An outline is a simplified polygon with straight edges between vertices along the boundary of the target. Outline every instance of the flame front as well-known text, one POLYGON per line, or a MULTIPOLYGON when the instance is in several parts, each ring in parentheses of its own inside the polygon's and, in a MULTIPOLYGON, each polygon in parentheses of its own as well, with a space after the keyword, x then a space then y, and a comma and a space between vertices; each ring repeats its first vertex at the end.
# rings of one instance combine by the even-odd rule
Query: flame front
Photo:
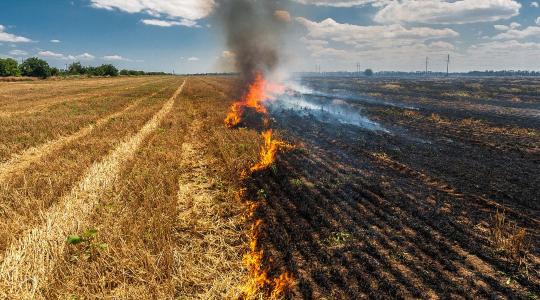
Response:
MULTIPOLYGON (((287 272, 282 273, 278 276, 270 276, 268 270, 264 268, 265 253, 261 248, 259 244, 261 228, 264 225, 262 219, 256 219, 251 228, 250 234, 249 251, 244 257, 244 261, 250 273, 250 278, 243 288, 243 295, 242 299, 251 299, 261 292, 271 299, 280 299, 286 292, 286 291, 294 286, 295 282, 292 276, 287 272)), ((230 111, 224 121, 226 126, 230 128, 238 126, 242 122, 246 108, 250 108, 262 115, 264 122, 264 126, 268 128, 269 122, 268 111, 264 105, 264 101, 272 99, 277 95, 285 93, 284 87, 278 84, 266 82, 261 74, 257 74, 254 81, 250 85, 244 98, 240 101, 233 103, 230 108, 230 111)), ((249 169, 251 173, 261 171, 266 169, 274 163, 280 150, 293 149, 292 145, 274 138, 272 128, 261 133, 265 143, 261 146, 259 161, 249 169)), ((259 203, 246 200, 252 203, 249 207, 249 215, 252 219, 259 203)), ((242 177, 248 176, 243 170, 242 177)), ((244 198, 243 191, 238 196, 244 198)))
POLYGON ((266 119, 268 112, 266 108, 262 103, 268 98, 266 94, 266 88, 267 84, 262 75, 258 73, 255 78, 254 82, 250 85, 247 92, 245 96, 242 100, 231 105, 230 110, 225 120, 225 123, 227 127, 231 128, 239 125, 243 117, 245 107, 251 108, 258 112, 262 114, 266 119))
POLYGON ((262 133, 265 142, 260 151, 260 159, 258 163, 251 167, 251 172, 256 172, 267 168, 273 164, 280 149, 291 149, 293 146, 286 143, 280 140, 273 139, 273 132, 271 129, 262 133))

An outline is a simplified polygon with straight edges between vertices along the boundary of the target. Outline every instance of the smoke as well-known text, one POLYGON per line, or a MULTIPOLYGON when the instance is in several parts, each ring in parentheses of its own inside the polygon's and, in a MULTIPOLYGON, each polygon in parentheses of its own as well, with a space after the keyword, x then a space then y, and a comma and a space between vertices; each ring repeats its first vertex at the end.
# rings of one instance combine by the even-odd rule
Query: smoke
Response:
POLYGON ((221 0, 218 5, 217 15, 226 38, 226 45, 229 51, 234 54, 234 62, 235 68, 240 74, 245 83, 252 83, 257 74, 268 74, 275 70, 280 62, 281 55, 280 50, 283 46, 283 41, 282 37, 290 20, 290 16, 288 12, 284 10, 280 10, 275 0, 221 0))

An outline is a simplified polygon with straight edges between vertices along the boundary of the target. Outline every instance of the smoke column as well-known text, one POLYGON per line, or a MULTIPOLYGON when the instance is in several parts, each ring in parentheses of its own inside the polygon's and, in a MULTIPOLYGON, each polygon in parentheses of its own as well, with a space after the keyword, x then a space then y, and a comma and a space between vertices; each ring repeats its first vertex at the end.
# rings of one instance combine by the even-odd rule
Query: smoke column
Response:
POLYGON ((280 61, 280 53, 279 49, 283 47, 283 43, 282 36, 287 25, 289 16, 288 12, 278 10, 276 1, 272 0, 221 0, 219 4, 217 13, 226 37, 226 45, 235 55, 235 66, 244 81, 244 86, 252 82, 257 74, 267 74, 274 70, 280 61))

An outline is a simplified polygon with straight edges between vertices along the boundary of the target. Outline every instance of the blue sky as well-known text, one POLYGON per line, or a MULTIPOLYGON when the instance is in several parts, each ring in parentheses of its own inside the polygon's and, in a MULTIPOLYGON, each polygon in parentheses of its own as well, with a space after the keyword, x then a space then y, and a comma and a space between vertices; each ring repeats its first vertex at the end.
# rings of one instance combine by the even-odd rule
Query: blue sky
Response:
MULTIPOLYGON (((540 9, 537 2, 528 0, 297 0, 280 0, 281 8, 289 13, 289 32, 284 38, 282 48, 285 65, 289 71, 312 70, 317 63, 324 70, 354 70, 359 62, 364 69, 413 71, 424 69, 426 55, 430 58, 430 70, 439 71, 445 70, 445 58, 450 53, 452 70, 459 71, 493 69, 525 69, 540 70, 540 9)), ((0 57, 12 57, 18 59, 34 56, 42 57, 52 65, 62 67, 73 61, 80 61, 84 64, 95 65, 107 62, 121 67, 151 71, 175 71, 179 73, 220 71, 222 61, 233 59, 234 55, 225 48, 219 25, 212 16, 219 7, 219 0, 1 0, 0 5, 0 57)))

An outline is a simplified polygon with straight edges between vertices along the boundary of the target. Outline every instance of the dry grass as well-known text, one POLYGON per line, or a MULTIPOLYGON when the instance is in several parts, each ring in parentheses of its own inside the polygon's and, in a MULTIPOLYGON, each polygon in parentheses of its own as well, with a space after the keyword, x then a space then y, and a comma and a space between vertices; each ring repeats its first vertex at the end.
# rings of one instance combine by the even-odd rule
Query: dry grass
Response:
POLYGON ((152 82, 100 79, 93 79, 20 83, 0 92, 0 104, 19 114, 20 120, 12 116, 0 118, 8 127, 1 129, 12 133, 2 145, 4 182, 0 182, 0 248, 3 252, 0 262, 0 297, 50 299, 218 299, 242 297, 242 289, 251 279, 242 258, 249 250, 248 226, 249 208, 238 197, 240 173, 258 161, 261 141, 260 134, 248 129, 229 130, 223 126, 223 119, 234 96, 234 77, 190 78, 176 102, 168 99, 181 81, 180 78, 154 78, 152 82), (78 94, 77 98, 63 99, 54 95, 49 89, 61 89, 78 94), (66 243, 69 235, 84 237, 79 243, 66 243), (18 107, 8 101, 16 93, 22 101, 18 107))
POLYGON ((518 226, 507 218, 504 212, 497 211, 495 215, 493 216, 492 225, 490 232, 491 239, 496 251, 501 251, 503 252, 516 263, 521 266, 525 263, 529 248, 527 241, 527 233, 525 229, 518 226))
MULTIPOLYGON (((41 112, 14 116, 0 116, 0 162, 8 160, 14 153, 18 153, 24 150, 67 135, 73 134, 84 127, 110 114, 111 111, 118 111, 135 98, 146 96, 170 84, 170 78, 150 86, 146 85, 139 85, 138 81, 130 84, 130 91, 115 87, 108 89, 106 85, 100 97, 87 95, 77 100, 62 98, 62 102, 41 112)), ((11 102, 18 103, 18 98, 14 97, 11 102)), ((51 89, 61 89, 63 85, 51 89)), ((35 103, 35 107, 42 104, 35 103)), ((23 90, 32 89, 27 87, 23 90)))
POLYGON ((54 279, 44 293, 49 298, 83 297, 133 299, 220 299, 237 296, 243 279, 247 274, 242 262, 242 255, 246 247, 242 215, 245 209, 235 196, 235 190, 229 181, 223 179, 223 161, 211 156, 208 151, 215 141, 208 138, 209 128, 216 129, 215 136, 227 131, 222 125, 221 109, 227 110, 227 104, 218 91, 207 91, 208 85, 194 78, 189 80, 181 97, 173 108, 170 116, 150 138, 120 175, 111 192, 102 197, 88 228, 97 228, 96 244, 107 244, 107 248, 89 253, 87 247, 69 246, 62 259, 55 267, 54 279))
POLYGON ((51 271, 54 267, 58 258, 62 256, 65 248, 65 237, 70 233, 78 231, 85 226, 86 218, 93 210, 100 197, 111 188, 119 173, 123 164, 130 159, 147 136, 155 130, 159 124, 172 108, 175 99, 181 91, 181 86, 159 112, 155 114, 135 136, 129 138, 121 144, 101 162, 93 165, 87 172, 85 176, 73 190, 45 213, 45 222, 39 226, 25 233, 16 243, 12 244, 4 256, 0 268, 0 285, 8 296, 20 298, 29 298, 40 297, 41 288, 47 285, 51 271))

